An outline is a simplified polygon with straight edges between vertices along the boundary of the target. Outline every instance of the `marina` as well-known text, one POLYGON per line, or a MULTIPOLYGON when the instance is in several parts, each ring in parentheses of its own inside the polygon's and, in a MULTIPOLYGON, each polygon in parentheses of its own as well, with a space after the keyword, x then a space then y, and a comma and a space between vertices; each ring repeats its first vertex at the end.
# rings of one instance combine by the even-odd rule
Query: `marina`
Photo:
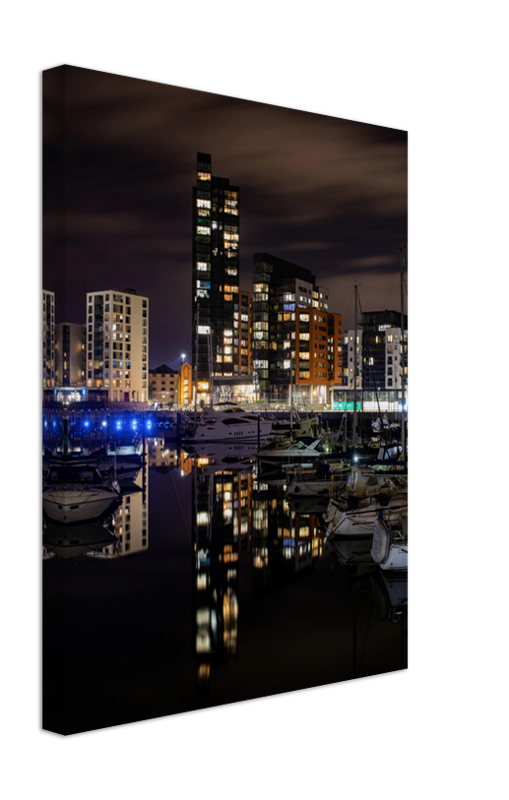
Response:
MULTIPOLYGON (((407 563, 396 570, 389 567, 402 532, 398 532, 403 476, 376 472, 376 466, 360 467, 352 463, 352 441, 340 441, 341 415, 320 424, 321 452, 308 460, 290 458, 300 440, 295 432, 271 434, 272 425, 281 425, 283 419, 264 417, 264 436, 250 440, 239 442, 214 440, 202 442, 160 427, 154 413, 133 416, 66 409, 48 416, 44 441, 43 471, 49 488, 51 473, 73 473, 75 496, 95 490, 94 480, 101 481, 114 495, 103 508, 69 512, 70 500, 56 516, 45 496, 43 525, 45 714, 49 725, 70 733, 407 668, 407 563), (270 459, 284 478, 268 481, 262 459, 276 449, 283 457, 270 459), (322 490, 313 494, 291 492, 292 484, 320 479, 322 490), (74 676, 63 692, 59 676, 62 667, 74 676), (335 530, 340 516, 351 527, 347 533, 335 530), (360 537, 357 520, 365 518, 360 537), (55 611, 65 602, 65 616, 55 611)), ((179 431, 195 431, 194 415, 179 420, 179 431)), ((368 446, 356 449, 357 458, 373 460, 368 446)))
MULTIPOLYGON (((318 167, 269 137, 274 169, 252 168, 254 149, 245 130, 232 135, 208 117, 197 139, 193 103, 202 107, 199 92, 176 115, 186 139, 177 157, 175 124, 167 125, 173 102, 157 98, 169 156, 151 167, 128 160, 121 178, 131 185, 122 201, 115 174, 96 185, 76 249, 98 239, 92 207, 116 197, 105 218, 122 220, 123 234, 104 234, 105 249, 77 261, 67 257, 65 282, 57 268, 63 259, 46 255, 42 295, 43 372, 42 531, 44 610, 44 729, 66 734, 405 669, 407 646, 405 588, 408 567, 407 488, 408 316, 405 312, 406 252, 406 132, 341 121, 329 157, 315 149, 326 170, 311 197, 305 172, 318 167), (400 209, 392 225, 377 211, 377 235, 369 236, 373 206, 362 190, 365 215, 346 237, 359 203, 345 203, 355 171, 345 181, 349 159, 339 142, 353 132, 397 188, 400 209), (288 165, 277 186, 288 198, 301 182, 299 203, 282 203, 274 182, 279 163, 288 165), (107 242, 132 242, 121 257, 109 257, 107 242), (158 217, 154 229, 139 238, 137 220, 158 217), (142 199, 144 180, 159 191, 147 207, 142 199), (402 589, 394 606, 388 576, 402 589), (243 158, 235 158, 237 136, 243 158), (304 229, 315 230, 306 245, 304 229)), ((92 98, 103 80, 92 71, 67 67, 46 73, 48 93, 66 87, 65 98, 78 98, 85 83, 92 98)), ((106 157, 90 164, 90 176, 123 153, 111 144, 106 157)), ((78 115, 85 132, 96 115, 77 101, 78 115)), ((66 161, 65 178, 80 174, 86 158, 66 161)), ((302 140, 287 128, 297 154, 302 140)), ((124 129, 128 142, 139 124, 124 129)), ((48 119, 56 110, 48 95, 48 119)), ((64 246, 76 257, 71 237, 64 246)))

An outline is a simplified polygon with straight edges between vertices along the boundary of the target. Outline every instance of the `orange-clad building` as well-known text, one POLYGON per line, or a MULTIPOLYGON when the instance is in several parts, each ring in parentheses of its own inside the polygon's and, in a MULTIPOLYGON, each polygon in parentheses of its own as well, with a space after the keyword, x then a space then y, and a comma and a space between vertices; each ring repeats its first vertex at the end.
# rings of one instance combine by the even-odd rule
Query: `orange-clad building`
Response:
POLYGON ((253 369, 257 399, 286 403, 329 403, 329 387, 336 385, 341 376, 342 362, 342 316, 329 311, 329 290, 317 283, 315 275, 308 269, 266 253, 256 253, 253 257, 253 369))
POLYGON ((315 402, 324 403, 328 402, 328 387, 338 384, 342 374, 342 315, 334 313, 310 308, 295 308, 295 344, 294 383, 296 387, 309 387, 307 391, 295 389, 295 394, 300 395, 307 402, 315 402))

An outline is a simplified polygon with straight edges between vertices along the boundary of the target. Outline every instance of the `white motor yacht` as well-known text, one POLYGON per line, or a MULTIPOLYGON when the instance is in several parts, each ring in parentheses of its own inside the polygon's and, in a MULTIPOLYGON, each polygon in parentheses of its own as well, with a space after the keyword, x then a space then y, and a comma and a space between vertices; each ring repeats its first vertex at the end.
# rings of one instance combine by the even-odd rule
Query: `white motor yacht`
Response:
POLYGON ((185 437, 187 442, 212 442, 243 441, 247 440, 256 441, 259 435, 262 440, 271 434, 272 422, 261 418, 258 414, 246 411, 236 404, 230 403, 221 403, 213 408, 204 410, 195 423, 191 430, 190 435, 185 437))
POLYGON ((89 467, 59 467, 53 466, 48 471, 45 477, 43 489, 43 508, 49 518, 54 521, 67 524, 95 519, 105 513, 113 503, 119 500, 121 495, 117 481, 106 481, 95 468, 89 467))

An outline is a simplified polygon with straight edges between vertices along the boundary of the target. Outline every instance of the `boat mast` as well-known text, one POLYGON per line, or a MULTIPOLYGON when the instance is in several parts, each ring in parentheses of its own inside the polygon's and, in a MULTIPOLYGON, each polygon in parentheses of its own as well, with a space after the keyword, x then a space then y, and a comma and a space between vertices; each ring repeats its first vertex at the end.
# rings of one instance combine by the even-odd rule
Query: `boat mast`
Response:
POLYGON ((406 436, 406 432, 405 428, 406 424, 405 413, 405 351, 404 320, 404 276, 405 260, 404 251, 406 246, 401 243, 399 248, 400 252, 400 283, 401 305, 401 358, 400 362, 402 371, 401 375, 402 397, 402 444, 404 464, 404 468, 407 469, 406 436))
POLYGON ((358 324, 357 317, 358 293, 358 285, 355 285, 355 322, 354 345, 354 373, 353 377, 354 385, 354 403, 353 426, 353 447, 355 450, 357 439, 357 328, 358 324))
POLYGON ((210 403, 210 407, 213 408, 213 348, 212 335, 209 331, 208 338, 208 350, 209 372, 209 383, 210 403))
MULTIPOLYGON (((293 431, 293 362, 292 351, 290 348, 290 439, 292 439, 293 431)), ((290 345, 291 348, 291 342, 290 345)))

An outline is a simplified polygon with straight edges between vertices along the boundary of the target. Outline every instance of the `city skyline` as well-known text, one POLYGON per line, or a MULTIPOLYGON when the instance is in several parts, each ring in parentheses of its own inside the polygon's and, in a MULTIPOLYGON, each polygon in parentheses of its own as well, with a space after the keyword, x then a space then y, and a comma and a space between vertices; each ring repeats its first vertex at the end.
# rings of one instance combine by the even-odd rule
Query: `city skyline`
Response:
POLYGON ((162 363, 177 367, 182 353, 191 354, 192 191, 197 152, 212 153, 215 174, 228 176, 241 190, 240 289, 252 291, 253 253, 265 251, 315 272, 318 282, 330 289, 330 311, 343 315, 343 328, 353 327, 353 283, 359 283, 363 311, 400 307, 398 243, 406 238, 407 204, 407 132, 67 66, 65 70, 65 118, 55 99, 61 89, 61 75, 45 73, 44 188, 45 235, 43 265, 45 290, 54 291, 56 321, 84 322, 87 292, 130 287, 151 300, 150 368, 162 363), (59 212, 58 180, 48 180, 62 174, 65 166, 66 217, 59 212), (64 120, 66 136, 65 162, 58 161, 64 120), (61 232, 65 223, 65 275, 61 249, 61 232))

